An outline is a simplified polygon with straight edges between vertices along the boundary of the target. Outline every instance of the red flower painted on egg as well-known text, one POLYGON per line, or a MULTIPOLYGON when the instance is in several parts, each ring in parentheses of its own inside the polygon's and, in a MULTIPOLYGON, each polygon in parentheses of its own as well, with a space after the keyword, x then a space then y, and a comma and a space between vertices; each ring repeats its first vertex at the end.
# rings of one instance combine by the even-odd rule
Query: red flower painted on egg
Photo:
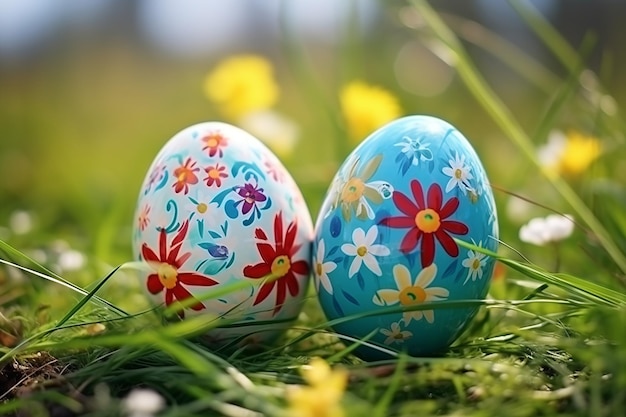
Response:
POLYGON ((190 184, 195 184, 198 182, 198 178, 195 173, 200 170, 196 166, 196 162, 191 160, 191 158, 187 158, 184 164, 180 166, 173 171, 173 174, 176 179, 175 183, 173 185, 174 191, 177 193, 184 192, 184 195, 188 193, 190 184))
POLYGON ((423 268, 433 264, 435 253, 435 237, 449 256, 457 257, 459 253, 458 246, 449 233, 460 235, 466 235, 469 230, 465 224, 452 220, 446 220, 459 208, 459 201, 457 197, 453 197, 444 204, 441 187, 437 184, 433 184, 429 187, 426 202, 420 181, 412 180, 410 184, 413 200, 406 195, 398 191, 394 191, 393 196, 394 203, 405 216, 393 216, 382 219, 380 223, 393 228, 409 228, 399 247, 402 253, 409 253, 414 250, 421 241, 421 261, 423 268))
POLYGON ((255 232, 256 238, 260 240, 256 245, 262 261, 254 265, 249 265, 244 268, 243 273, 247 278, 267 280, 261 286, 259 292, 254 301, 253 305, 261 304, 276 288, 276 300, 274 310, 274 315, 280 311, 285 301, 287 292, 292 296, 296 296, 300 290, 297 276, 307 276, 310 268, 306 260, 294 260, 295 255, 302 246, 294 243, 297 233, 297 225, 295 221, 288 224, 285 233, 283 229, 282 211, 276 215, 274 222, 274 244, 270 243, 266 233, 258 227, 255 232))
MULTIPOLYGON (((206 275, 195 272, 183 272, 179 270, 190 257, 192 252, 186 252, 179 255, 184 240, 188 230, 188 221, 185 221, 178 232, 172 240, 171 244, 168 248, 166 231, 162 228, 159 234, 159 256, 144 242, 141 248, 142 256, 155 272, 149 275, 147 279, 147 287, 150 293, 157 294, 165 290, 165 305, 170 306, 176 300, 183 301, 189 298, 196 299, 183 285, 202 286, 212 286, 219 283, 206 275)), ((189 307, 193 310, 198 311, 206 307, 198 300, 189 307)), ((184 313, 181 309, 177 315, 184 318, 184 313)))
POLYGON ((219 132, 210 132, 202 138, 204 145, 202 150, 208 151, 209 156, 212 157, 216 156, 223 157, 223 147, 227 146, 228 142, 227 138, 219 132))

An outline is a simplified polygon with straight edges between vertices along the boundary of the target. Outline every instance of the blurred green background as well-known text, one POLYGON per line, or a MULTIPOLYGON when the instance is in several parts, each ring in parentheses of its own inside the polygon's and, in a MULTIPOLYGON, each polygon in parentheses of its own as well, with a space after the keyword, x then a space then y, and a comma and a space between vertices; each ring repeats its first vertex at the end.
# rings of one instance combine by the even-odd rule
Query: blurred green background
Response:
MULTIPOLYGON (((303 190, 314 218, 333 174, 349 150, 337 93, 344 84, 357 79, 386 88, 399 98, 403 114, 431 114, 451 122, 473 142, 494 184, 525 195, 559 210, 561 203, 487 116, 462 83, 419 16, 402 1, 268 0, 103 1, 0 0, 0 238, 21 249, 43 246, 60 239, 103 262, 115 264, 131 260, 130 238, 136 199, 147 168, 162 145, 179 130, 196 122, 225 119, 203 91, 204 78, 220 60, 238 53, 253 53, 266 57, 274 66, 280 94, 276 110, 298 124, 299 140, 292 153, 281 157, 303 190), (20 231, 24 211, 31 226, 20 231)), ((544 117, 546 104, 569 75, 505 0, 451 1, 432 2, 465 42, 479 70, 528 132, 533 132, 544 117), (515 62, 516 47, 538 64, 527 68, 509 68, 504 61, 515 62)), ((626 96, 625 1, 542 0, 532 2, 576 50, 587 36, 594 44, 585 53, 585 64, 595 71, 613 100, 608 105, 613 113, 626 96)), ((594 119, 582 116, 574 99, 556 119, 557 128, 572 128, 596 135, 594 119)), ((531 217, 507 215, 508 195, 496 192, 504 241, 517 240, 517 227, 531 217)), ((626 167, 616 160, 609 175, 623 179, 626 167)))

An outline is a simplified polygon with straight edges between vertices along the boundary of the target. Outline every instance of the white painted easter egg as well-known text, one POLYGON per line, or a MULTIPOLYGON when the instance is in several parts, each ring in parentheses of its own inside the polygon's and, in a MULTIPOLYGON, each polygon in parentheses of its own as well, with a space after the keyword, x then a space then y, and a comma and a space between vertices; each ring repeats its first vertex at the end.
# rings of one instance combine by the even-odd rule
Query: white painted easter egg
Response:
POLYGON ((495 259, 458 245, 454 237, 496 252, 498 244, 497 213, 492 193, 484 168, 470 143, 455 127, 437 118, 425 116, 409 116, 389 123, 366 138, 349 156, 337 173, 323 203, 316 225, 312 266, 320 303, 328 319, 335 321, 334 329, 339 333, 374 344, 374 348, 360 347, 354 352, 368 360, 388 357, 388 351, 405 351, 412 355, 441 355, 463 330, 478 310, 472 306, 439 308, 425 304, 446 301, 483 299, 487 293, 495 259))
POLYGON ((208 319, 216 318, 225 324, 208 333, 206 339, 215 343, 266 343, 277 335, 278 331, 299 314, 309 278, 309 260, 313 229, 309 212, 301 193, 291 176, 273 153, 253 136, 234 126, 219 122, 205 122, 188 127, 171 138, 158 153, 147 173, 139 194, 132 237, 135 258, 146 262, 150 269, 143 278, 146 291, 156 303, 175 307, 180 317, 205 314, 208 319), (239 289, 214 297, 205 296, 212 291, 240 285, 239 289))

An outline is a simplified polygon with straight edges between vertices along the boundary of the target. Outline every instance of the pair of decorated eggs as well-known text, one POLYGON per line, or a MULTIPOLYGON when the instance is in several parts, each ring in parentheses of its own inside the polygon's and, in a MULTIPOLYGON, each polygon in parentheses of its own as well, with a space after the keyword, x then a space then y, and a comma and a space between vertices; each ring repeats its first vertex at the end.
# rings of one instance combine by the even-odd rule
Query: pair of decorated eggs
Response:
POLYGON ((206 338, 213 344, 265 344, 298 317, 312 275, 322 310, 336 332, 362 344, 355 352, 365 359, 385 358, 393 351, 405 351, 412 355, 440 355, 458 336, 476 312, 476 307, 437 306, 434 302, 481 299, 486 295, 494 260, 477 251, 460 247, 455 238, 496 251, 498 230, 495 205, 486 174, 475 151, 461 133, 443 120, 426 116, 409 116, 389 123, 370 135, 349 155, 336 174, 324 200, 314 229, 306 203, 296 183, 275 155, 253 136, 234 126, 218 122, 201 123, 180 131, 161 149, 149 169, 140 192, 133 235, 134 254, 149 266, 143 285, 154 300, 178 311, 179 317, 202 313, 219 322, 206 338))

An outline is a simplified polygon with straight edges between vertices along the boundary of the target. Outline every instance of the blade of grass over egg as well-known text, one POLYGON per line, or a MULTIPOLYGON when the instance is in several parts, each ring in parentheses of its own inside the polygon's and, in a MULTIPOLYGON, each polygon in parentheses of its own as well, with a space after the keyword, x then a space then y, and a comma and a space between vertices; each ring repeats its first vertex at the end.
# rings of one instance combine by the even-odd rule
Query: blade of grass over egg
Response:
POLYGON ((619 307, 626 306, 626 295, 596 283, 570 275, 561 273, 552 273, 545 271, 534 265, 509 259, 494 252, 462 240, 455 238, 454 239, 459 245, 471 250, 479 252, 489 256, 518 271, 529 277, 541 282, 554 285, 571 293, 580 296, 585 300, 594 303, 600 303, 606 306, 613 307, 619 307))
POLYGON ((351 353, 356 349, 362 346, 373 346, 366 343, 378 333, 378 329, 375 329, 363 337, 358 339, 349 338, 354 342, 341 351, 329 357, 326 361, 333 362, 339 361, 345 357, 351 353))
POLYGON ((71 318, 84 306, 92 299, 95 295, 108 281, 115 273, 119 270, 120 266, 117 266, 102 279, 98 283, 95 287, 76 304, 74 306, 57 324, 57 326, 61 326, 67 322, 71 318))
POLYGON ((626 256, 621 251, 608 232, 578 195, 564 179, 551 173, 544 168, 537 157, 533 143, 528 135, 520 125, 503 102, 494 92, 477 70, 457 37, 425 0, 411 0, 411 3, 453 56, 456 69, 466 86, 478 102, 527 159, 534 164, 577 214, 590 228, 620 270, 626 274, 626 256))

